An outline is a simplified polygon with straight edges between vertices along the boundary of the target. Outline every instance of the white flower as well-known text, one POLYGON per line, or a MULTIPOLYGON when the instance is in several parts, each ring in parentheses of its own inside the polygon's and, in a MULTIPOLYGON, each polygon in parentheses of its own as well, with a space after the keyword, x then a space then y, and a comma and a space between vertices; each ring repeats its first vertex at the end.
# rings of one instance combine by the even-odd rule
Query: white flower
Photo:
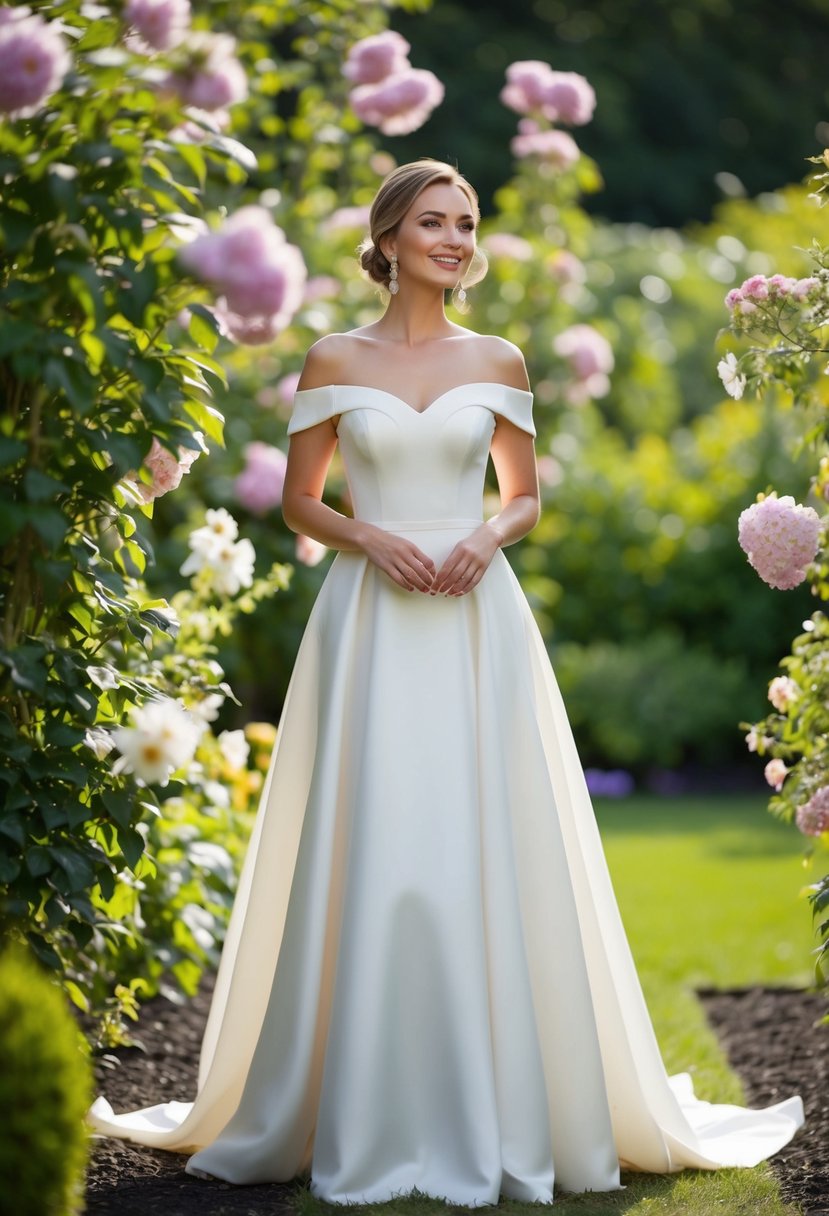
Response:
POLYGON ((728 352, 726 356, 718 362, 717 369, 718 373, 727 393, 735 399, 741 398, 747 382, 746 376, 738 373, 738 361, 733 352, 728 352))
POLYGON ((186 575, 207 570, 210 583, 216 593, 230 596, 236 594, 241 588, 252 585, 255 559, 255 551, 251 541, 245 538, 237 542, 224 542, 211 552, 195 550, 181 567, 181 573, 186 575))
POLYGON ((244 730, 239 729, 231 731, 225 730, 218 737, 219 746, 223 757, 229 766, 234 769, 242 769, 246 766, 249 755, 250 748, 245 736, 244 730))
POLYGON ((189 707, 189 712, 194 715, 203 722, 211 722, 215 720, 224 702, 225 698, 224 694, 220 693, 211 693, 206 695, 200 700, 189 707))
POLYGON ((105 730, 101 728, 88 728, 85 733, 83 742, 93 753, 98 760, 104 759, 112 750, 115 745, 111 735, 105 730))
POLYGON ((797 699, 799 692, 798 684, 788 676, 778 676, 771 680, 768 691, 768 699, 779 712, 785 713, 792 702, 797 699))
POLYGON ((132 712, 130 726, 119 728, 112 732, 112 738, 121 755, 113 767, 113 773, 132 772, 144 783, 166 785, 172 772, 191 762, 205 725, 170 698, 164 697, 146 703, 132 712))
POLYGON ((188 543, 193 552, 211 552, 220 545, 235 541, 238 536, 238 524, 234 517, 224 508, 208 509, 205 516, 205 524, 190 535, 188 543))

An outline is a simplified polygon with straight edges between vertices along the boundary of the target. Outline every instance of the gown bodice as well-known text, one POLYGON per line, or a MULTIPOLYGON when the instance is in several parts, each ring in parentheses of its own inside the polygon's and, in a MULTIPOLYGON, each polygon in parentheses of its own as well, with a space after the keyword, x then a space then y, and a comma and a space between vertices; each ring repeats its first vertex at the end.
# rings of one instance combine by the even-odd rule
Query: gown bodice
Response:
POLYGON ((455 386, 432 401, 426 409, 419 412, 396 395, 385 390, 356 385, 332 385, 296 391, 293 415, 288 427, 289 435, 340 414, 337 428, 344 467, 355 518, 387 527, 410 524, 481 523, 485 472, 497 414, 534 436, 536 432, 532 420, 533 393, 496 382, 475 382, 455 386))

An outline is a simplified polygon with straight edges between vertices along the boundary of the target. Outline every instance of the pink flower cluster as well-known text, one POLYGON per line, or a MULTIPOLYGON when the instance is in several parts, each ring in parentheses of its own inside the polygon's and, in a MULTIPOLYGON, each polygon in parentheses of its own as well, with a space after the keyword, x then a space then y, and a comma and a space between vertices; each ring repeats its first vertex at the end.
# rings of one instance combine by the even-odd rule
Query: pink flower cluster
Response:
POLYGON ((586 124, 592 119, 596 103, 596 93, 585 77, 576 73, 556 71, 544 61, 514 61, 506 70, 507 82, 499 97, 505 105, 521 114, 538 114, 551 121, 573 126, 586 124))
POLYGON ((234 492, 239 503, 252 513, 261 516, 281 504, 287 463, 287 456, 280 448, 255 440, 244 447, 246 466, 234 481, 234 492))
POLYGON ((223 331, 237 341, 254 344, 272 340, 291 320, 303 302, 307 273, 301 250, 287 242, 283 231, 275 225, 269 212, 259 205, 247 205, 235 212, 217 232, 206 231, 177 251, 181 263, 199 278, 211 284, 220 295, 215 311, 223 331))
POLYGON ((156 50, 165 51, 179 44, 186 36, 189 30, 191 10, 190 0, 127 0, 123 12, 124 21, 135 28, 148 47, 156 50))
MULTIPOLYGON (((149 484, 140 480, 134 475, 128 475, 127 479, 137 490, 146 503, 177 488, 201 452, 198 450, 179 447, 177 456, 162 444, 154 435, 150 450, 143 463, 145 468, 150 472, 152 480, 149 484)), ((195 433, 195 438, 202 439, 201 433, 195 433)))
POLYGON ((799 807, 796 812, 795 821, 798 828, 803 834, 817 837, 829 831, 829 786, 823 786, 818 789, 807 802, 799 807))
POLYGON ((738 525, 738 539, 751 565, 765 582, 776 589, 793 589, 806 578, 806 566, 815 559, 819 544, 820 520, 813 508, 796 504, 792 496, 779 497, 774 492, 746 508, 740 515, 738 525))
POLYGON ((221 110, 246 99, 248 95, 248 83, 245 69, 235 54, 236 40, 232 35, 189 30, 186 42, 187 63, 167 74, 163 81, 163 86, 176 92, 184 104, 208 111, 221 110))
POLYGON ((538 124, 530 119, 522 119, 519 123, 519 133, 512 138, 510 146, 514 157, 521 159, 534 155, 558 169, 564 171, 576 164, 580 157, 580 150, 574 139, 566 132, 554 129, 540 129, 538 124))
POLYGON ((14 118, 30 117, 37 112, 51 95, 59 89, 71 65, 71 58, 64 38, 55 25, 49 24, 38 15, 33 15, 28 5, 14 9, 10 7, 0 7, 0 111, 14 118))
POLYGON ((522 237, 511 233, 492 233, 485 239, 485 251, 493 257, 503 257, 521 261, 530 261, 533 257, 533 248, 529 241, 522 237))
POLYGON ((795 303, 803 303, 821 286, 819 280, 812 277, 796 279, 778 274, 768 277, 758 273, 745 280, 740 287, 730 290, 725 297, 725 304, 732 312, 745 315, 756 311, 758 305, 766 301, 790 300, 795 303))
POLYGON ((443 84, 431 71, 412 68, 407 57, 411 45, 398 32, 387 30, 360 40, 350 48, 342 69, 343 74, 355 84, 349 95, 349 101, 356 116, 365 124, 378 127, 385 135, 407 134, 422 127, 435 107, 442 102, 445 92, 443 84))
POLYGON ((609 374, 615 365, 612 348, 606 338, 590 325, 576 324, 558 334, 553 341, 553 351, 567 361, 575 381, 565 389, 565 397, 572 404, 581 404, 588 400, 606 395, 610 388, 609 374))

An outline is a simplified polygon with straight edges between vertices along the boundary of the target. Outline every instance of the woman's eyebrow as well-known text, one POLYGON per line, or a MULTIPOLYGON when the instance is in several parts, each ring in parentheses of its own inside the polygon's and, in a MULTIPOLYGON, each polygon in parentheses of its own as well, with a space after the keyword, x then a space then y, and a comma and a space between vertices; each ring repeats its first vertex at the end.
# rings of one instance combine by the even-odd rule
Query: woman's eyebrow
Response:
MULTIPOLYGON (((420 218, 425 215, 433 215, 442 218, 446 218, 446 213, 434 210, 427 210, 422 213, 416 218, 420 218)), ((470 213, 465 213, 458 218, 462 219, 475 219, 470 213)))

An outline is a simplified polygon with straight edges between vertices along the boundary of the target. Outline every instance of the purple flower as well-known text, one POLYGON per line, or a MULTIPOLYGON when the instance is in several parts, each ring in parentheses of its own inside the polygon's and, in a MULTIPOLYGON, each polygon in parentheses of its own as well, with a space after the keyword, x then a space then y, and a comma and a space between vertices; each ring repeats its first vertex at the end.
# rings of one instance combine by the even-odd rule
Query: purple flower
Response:
POLYGON ((794 503, 794 497, 786 495, 779 499, 775 491, 748 507, 740 514, 738 526, 738 539, 751 565, 765 582, 776 589, 793 589, 806 578, 806 566, 814 560, 818 550, 820 530, 820 520, 813 508, 794 503))
POLYGON ((632 793, 634 788, 634 781, 630 773, 620 769, 604 770, 593 768, 585 769, 585 776, 590 794, 594 796, 600 796, 614 798, 626 797, 632 793))
POLYGON ((823 786, 816 791, 806 803, 797 808, 795 819, 797 827, 803 834, 817 837, 829 831, 829 786, 823 786))
POLYGON ((365 124, 378 127, 384 134, 391 135, 407 134, 421 127, 426 121, 435 107, 443 100, 445 90, 443 85, 433 73, 427 70, 408 68, 388 77, 376 84, 361 85, 350 91, 349 100, 355 115, 365 124))
POLYGON ((189 31, 191 7, 190 0, 127 0, 123 13, 124 19, 127 24, 134 26, 145 43, 152 49, 165 51, 179 44, 189 31))
POLYGON ((287 457, 281 449, 258 441, 246 444, 245 449, 246 466, 234 482, 234 492, 240 504, 254 514, 261 516, 281 503, 287 462, 287 457))
POLYGON ((50 96, 59 89, 71 65, 71 59, 63 36, 57 29, 25 7, 16 11, 9 8, 0 8, 0 111, 14 118, 32 117, 50 96))
POLYGON ((511 151, 518 159, 534 155, 562 170, 570 169, 579 159, 580 152, 577 144, 568 133, 552 129, 517 134, 511 141, 511 151))
POLYGON ((357 85, 376 83, 411 66, 406 56, 411 48, 409 42, 398 33, 391 30, 386 30, 382 33, 364 38, 351 47, 342 69, 343 75, 357 85))

